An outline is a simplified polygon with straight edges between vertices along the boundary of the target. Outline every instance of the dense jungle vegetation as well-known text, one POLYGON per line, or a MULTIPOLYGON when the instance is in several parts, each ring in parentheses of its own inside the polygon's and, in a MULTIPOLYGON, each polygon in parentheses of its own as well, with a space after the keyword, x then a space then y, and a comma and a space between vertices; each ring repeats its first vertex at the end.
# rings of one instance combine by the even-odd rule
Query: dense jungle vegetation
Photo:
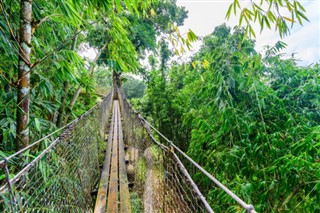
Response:
MULTIPOLYGON (((241 6, 238 0, 234 0, 226 13, 228 18, 233 13, 240 13, 240 26, 242 22, 246 26, 231 28, 224 24, 215 28, 212 33, 203 38, 202 48, 185 63, 175 63, 175 55, 184 53, 198 37, 191 31, 183 35, 177 27, 182 26, 188 14, 185 8, 177 6, 175 0, 120 1, 80 0, 51 1, 37 0, 0 0, 0 156, 5 157, 63 126, 90 108, 116 84, 120 85, 135 108, 150 120, 164 135, 172 140, 191 157, 243 199, 254 204, 257 212, 320 212, 320 68, 318 63, 304 67, 298 66, 294 58, 284 59, 281 53, 286 47, 286 43, 267 44, 264 54, 258 53, 255 48, 254 32, 250 24, 257 21, 262 29, 276 26, 281 36, 285 36, 289 31, 289 25, 296 22, 301 24, 307 18, 299 1, 262 1, 248 9, 241 6), (274 4, 276 8, 287 8, 292 17, 282 17, 277 10, 265 12, 261 4, 274 4), (89 51, 95 58, 86 57, 89 51)), ((195 176, 195 182, 199 183, 217 212, 225 212, 230 198, 216 188, 208 189, 205 182, 195 176)), ((1 173, 0 182, 6 177, 1 173)), ((232 213, 238 209, 228 209, 232 213)))
MULTIPOLYGON (((243 30, 238 28, 232 30, 223 24, 215 29, 213 33, 204 38, 204 43, 200 51, 192 58, 191 62, 182 65, 174 64, 169 68, 161 69, 154 66, 148 77, 144 98, 133 101, 140 111, 152 118, 158 129, 182 148, 195 160, 240 195, 252 201, 259 212, 276 212, 290 209, 299 212, 314 212, 319 209, 320 166, 319 162, 320 104, 319 94, 320 88, 319 64, 308 67, 298 67, 293 59, 282 59, 278 52, 285 44, 278 42, 274 47, 267 47, 265 57, 256 53, 253 40, 242 41, 243 35, 243 30), (203 66, 202 61, 208 63, 203 66)), ((219 202, 222 212, 225 201, 224 196, 220 191, 219 198, 212 197, 212 201, 219 202)))

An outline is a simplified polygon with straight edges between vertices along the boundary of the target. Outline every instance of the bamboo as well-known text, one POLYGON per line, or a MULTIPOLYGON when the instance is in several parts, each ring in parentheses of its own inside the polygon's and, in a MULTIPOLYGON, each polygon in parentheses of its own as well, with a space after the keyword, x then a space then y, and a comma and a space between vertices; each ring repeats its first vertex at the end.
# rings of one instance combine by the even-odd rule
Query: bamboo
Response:
POLYGON ((21 0, 20 19, 20 39, 19 44, 21 48, 20 51, 18 71, 18 86, 17 91, 18 95, 17 102, 18 107, 17 111, 16 144, 16 150, 18 151, 22 148, 28 146, 29 140, 29 130, 28 126, 29 120, 29 112, 30 98, 29 94, 30 88, 30 77, 31 65, 30 61, 31 49, 31 38, 32 34, 31 30, 32 14, 32 0, 21 0), (20 56, 23 55, 23 57, 20 56))

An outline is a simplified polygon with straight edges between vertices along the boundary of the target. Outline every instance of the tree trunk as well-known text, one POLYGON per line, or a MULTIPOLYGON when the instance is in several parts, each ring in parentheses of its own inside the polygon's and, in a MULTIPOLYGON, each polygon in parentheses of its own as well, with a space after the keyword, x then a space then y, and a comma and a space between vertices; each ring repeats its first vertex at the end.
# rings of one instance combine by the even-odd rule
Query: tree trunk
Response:
POLYGON ((113 98, 114 100, 118 100, 118 84, 119 76, 113 69, 113 77, 112 75, 113 79, 113 98))
POLYGON ((81 87, 79 86, 76 91, 67 110, 66 116, 65 118, 64 125, 66 125, 68 121, 69 117, 71 113, 71 111, 74 106, 79 95, 81 91, 81 87))
MULTIPOLYGON (((5 83, 4 89, 6 93, 10 93, 11 91, 11 86, 9 82, 6 84, 5 83)), ((10 77, 9 72, 5 72, 4 75, 6 79, 11 79, 11 75, 10 77)), ((11 73, 11 70, 10 71, 11 73)))
POLYGON ((63 118, 63 115, 65 110, 66 102, 68 94, 69 88, 69 82, 66 81, 62 84, 64 84, 63 91, 64 89, 64 93, 61 99, 61 105, 58 111, 58 115, 56 125, 59 127, 61 127, 63 118))
MULTIPOLYGON (((64 81, 64 85, 63 90, 64 88, 64 93, 61 99, 61 105, 58 111, 58 115, 56 125, 59 127, 61 127, 63 123, 63 117, 65 109, 67 99, 68 95, 69 87, 69 83, 68 81, 64 81)), ((71 50, 75 50, 76 49, 78 34, 77 34, 74 39, 72 43, 71 50)))
POLYGON ((29 130, 28 126, 29 120, 29 104, 30 96, 29 98, 30 82, 30 77, 31 65, 30 61, 31 47, 31 35, 32 9, 32 0, 21 0, 20 19, 20 42, 19 40, 20 50, 18 68, 18 92, 17 104, 18 106, 16 114, 17 119, 16 130, 16 149, 19 150, 22 148, 27 146, 29 142, 29 130))
MULTIPOLYGON (((65 118, 64 125, 66 125, 70 116, 72 109, 74 106, 79 95, 81 90, 81 86, 79 86, 76 91, 70 104, 67 110, 66 116, 65 118)), ((96 63, 100 57, 103 51, 106 49, 107 45, 106 43, 100 50, 99 52, 91 63, 89 69, 90 77, 93 77, 95 67, 96 63)))

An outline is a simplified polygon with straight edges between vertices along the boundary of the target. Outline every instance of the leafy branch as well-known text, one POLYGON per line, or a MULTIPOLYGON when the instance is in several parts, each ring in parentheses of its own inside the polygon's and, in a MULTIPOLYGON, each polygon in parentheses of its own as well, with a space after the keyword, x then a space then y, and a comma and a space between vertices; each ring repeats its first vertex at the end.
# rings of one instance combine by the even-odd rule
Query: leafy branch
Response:
POLYGON ((301 26, 303 24, 303 20, 309 21, 305 14, 306 12, 304 8, 301 3, 297 0, 292 1, 286 0, 275 0, 271 1, 265 0, 261 0, 259 4, 251 0, 249 6, 245 7, 241 7, 239 0, 234 0, 229 7, 226 16, 227 19, 230 19, 232 12, 236 15, 237 10, 241 10, 239 20, 239 26, 242 26, 243 20, 245 21, 246 29, 247 34, 251 36, 256 37, 255 33, 252 27, 252 24, 258 22, 260 26, 260 31, 264 31, 263 30, 265 26, 270 29, 273 24, 278 31, 281 38, 287 35, 291 31, 287 23, 291 24, 291 28, 293 27, 294 23, 298 22, 301 26), (289 13, 292 17, 288 17, 281 14, 280 10, 284 10, 289 13))

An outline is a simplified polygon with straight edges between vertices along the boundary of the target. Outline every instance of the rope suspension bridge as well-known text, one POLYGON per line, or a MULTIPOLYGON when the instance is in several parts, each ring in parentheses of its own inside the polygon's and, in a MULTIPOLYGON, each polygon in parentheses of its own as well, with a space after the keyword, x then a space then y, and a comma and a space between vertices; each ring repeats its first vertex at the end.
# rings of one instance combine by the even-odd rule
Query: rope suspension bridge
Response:
POLYGON ((213 212, 213 209, 221 209, 205 196, 206 191, 201 191, 201 182, 197 183, 192 178, 196 176, 225 192, 225 195, 230 197, 230 205, 234 205, 246 212, 255 213, 253 206, 244 202, 193 160, 162 134, 132 108, 120 90, 115 91, 119 94, 114 96, 112 92, 94 107, 72 122, 17 152, 1 160, 0 165, 5 181, 1 182, 0 191, 0 212, 7 212, 213 212))

